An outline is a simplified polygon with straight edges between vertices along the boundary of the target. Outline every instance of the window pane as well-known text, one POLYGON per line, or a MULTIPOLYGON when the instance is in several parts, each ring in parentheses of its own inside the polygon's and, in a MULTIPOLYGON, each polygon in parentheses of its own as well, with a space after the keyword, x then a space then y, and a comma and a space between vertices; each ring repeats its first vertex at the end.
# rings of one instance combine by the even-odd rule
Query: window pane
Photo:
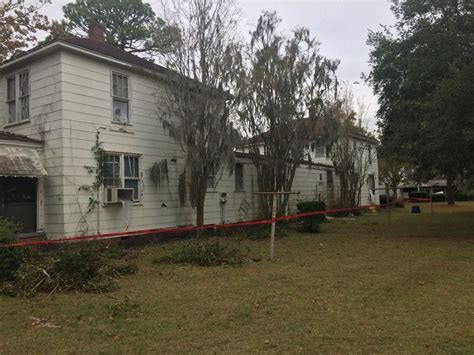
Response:
POLYGON ((7 101, 14 100, 15 98, 15 77, 12 77, 7 79, 7 101))
POLYGON ((117 96, 117 92, 118 88, 117 83, 117 75, 115 74, 112 75, 113 79, 113 96, 117 96))
POLYGON ((133 199, 136 201, 139 200, 139 188, 138 190, 139 184, 139 180, 133 179, 125 179, 125 188, 133 188, 134 190, 134 195, 133 199))
POLYGON ((121 186, 120 171, 120 156, 110 154, 105 156, 104 163, 104 186, 113 186, 117 187, 121 186))
POLYGON ((19 74, 20 95, 20 97, 25 96, 29 94, 29 88, 28 71, 26 71, 19 74))
POLYGON ((316 157, 324 157, 325 155, 324 146, 322 145, 316 145, 315 154, 316 157))
POLYGON ((20 120, 24 120, 29 118, 29 96, 25 96, 20 98, 20 116, 21 114, 20 120))
POLYGON ((14 101, 8 103, 8 122, 10 123, 14 123, 16 120, 16 102, 14 101))
POLYGON ((114 73, 113 74, 113 80, 112 84, 113 88, 113 96, 116 96, 122 98, 128 98, 128 77, 114 73))
POLYGON ((113 120, 117 122, 124 123, 128 123, 128 102, 115 99, 113 101, 113 120))
POLYGON ((124 171, 125 177, 133 177, 138 178, 139 176, 139 158, 135 156, 124 156, 124 171))
POLYGON ((213 175, 209 175, 207 181, 208 184, 207 185, 208 188, 214 188, 215 186, 215 177, 213 175))

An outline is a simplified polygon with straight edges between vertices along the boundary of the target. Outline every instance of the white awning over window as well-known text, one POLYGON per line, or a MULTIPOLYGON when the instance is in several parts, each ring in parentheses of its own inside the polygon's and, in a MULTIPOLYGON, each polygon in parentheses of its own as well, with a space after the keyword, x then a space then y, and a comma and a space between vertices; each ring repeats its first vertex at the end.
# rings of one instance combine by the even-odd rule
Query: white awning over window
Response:
POLYGON ((0 146, 0 176, 13 177, 32 177, 30 178, 46 176, 47 173, 43 166, 42 161, 37 149, 33 148, 24 147, 0 146))

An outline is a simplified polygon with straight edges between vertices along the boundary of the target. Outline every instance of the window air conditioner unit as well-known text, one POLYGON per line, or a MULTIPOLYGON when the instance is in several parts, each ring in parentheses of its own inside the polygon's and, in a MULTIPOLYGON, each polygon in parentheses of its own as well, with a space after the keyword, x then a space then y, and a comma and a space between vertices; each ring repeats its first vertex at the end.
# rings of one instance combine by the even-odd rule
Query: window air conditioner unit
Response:
POLYGON ((131 188, 106 187, 104 191, 104 198, 105 204, 119 204, 123 201, 133 201, 134 190, 135 189, 131 188))

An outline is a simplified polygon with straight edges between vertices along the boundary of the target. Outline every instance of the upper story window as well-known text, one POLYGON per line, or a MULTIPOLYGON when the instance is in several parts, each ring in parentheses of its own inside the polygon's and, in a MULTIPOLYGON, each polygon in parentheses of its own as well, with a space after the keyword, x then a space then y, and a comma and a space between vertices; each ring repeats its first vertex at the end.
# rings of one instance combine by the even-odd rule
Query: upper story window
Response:
POLYGON ((318 145, 320 144, 316 145, 315 154, 316 157, 325 157, 325 149, 323 145, 318 145))
POLYGON ((312 152, 314 153, 315 157, 325 157, 325 148, 323 144, 320 144, 322 143, 317 141, 314 143, 312 143, 311 148, 312 152))
POLYGON ((113 72, 112 75, 112 86, 113 108, 113 121, 124 124, 129 122, 129 77, 124 75, 113 72))
POLYGON ((216 185, 215 172, 213 168, 209 174, 208 173, 207 182, 207 188, 210 189, 215 189, 216 185))
POLYGON ((371 164, 372 164, 372 147, 369 143, 368 148, 368 163, 371 164))
POLYGON ((29 119, 30 115, 29 104, 29 74, 28 70, 25 70, 7 78, 7 93, 6 97, 7 109, 7 114, 8 124, 12 124, 17 122, 21 122, 29 119))

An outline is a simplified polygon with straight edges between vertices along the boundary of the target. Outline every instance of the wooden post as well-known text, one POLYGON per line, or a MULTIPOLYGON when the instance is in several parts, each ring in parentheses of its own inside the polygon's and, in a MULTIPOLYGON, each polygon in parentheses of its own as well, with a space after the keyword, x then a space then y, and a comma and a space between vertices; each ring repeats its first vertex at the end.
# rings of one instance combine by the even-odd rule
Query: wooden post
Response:
POLYGON ((387 183, 385 186, 386 197, 387 201, 387 209, 388 221, 388 225, 391 225, 391 218, 390 203, 389 188, 387 183))
POLYGON ((271 227, 270 244, 270 251, 269 260, 272 261, 274 257, 275 231, 276 233, 276 222, 274 221, 276 217, 277 211, 277 198, 276 200, 277 195, 299 194, 301 192, 258 192, 254 194, 257 195, 272 195, 272 215, 271 213, 272 219, 271 227))
POLYGON ((277 204, 276 198, 276 194, 272 194, 272 219, 273 221, 271 225, 271 229, 270 248, 270 258, 269 256, 270 261, 272 261, 274 256, 274 246, 275 238, 276 222, 273 220, 276 218, 277 204))

